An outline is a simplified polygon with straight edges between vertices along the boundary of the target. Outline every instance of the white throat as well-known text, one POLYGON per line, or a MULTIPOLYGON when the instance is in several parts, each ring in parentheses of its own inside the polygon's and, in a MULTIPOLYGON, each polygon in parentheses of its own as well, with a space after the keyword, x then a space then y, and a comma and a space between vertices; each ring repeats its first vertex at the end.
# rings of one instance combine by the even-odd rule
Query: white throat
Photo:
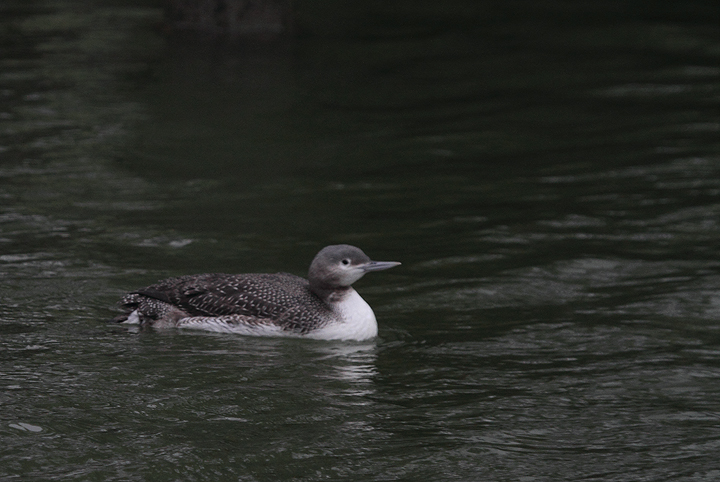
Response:
POLYGON ((377 336, 378 328, 375 316, 373 310, 365 301, 354 289, 350 288, 348 293, 344 296, 342 300, 331 304, 340 321, 330 323, 326 326, 306 335, 309 338, 332 340, 366 340, 377 336))

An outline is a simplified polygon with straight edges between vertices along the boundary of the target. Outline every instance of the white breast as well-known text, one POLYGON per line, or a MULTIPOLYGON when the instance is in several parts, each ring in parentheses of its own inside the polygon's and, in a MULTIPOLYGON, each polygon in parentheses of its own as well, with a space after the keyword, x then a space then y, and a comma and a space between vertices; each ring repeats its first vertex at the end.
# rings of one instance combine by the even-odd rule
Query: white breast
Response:
POLYGON ((304 336, 308 338, 331 340, 366 340, 377 336, 378 328, 375 316, 373 310, 357 292, 351 288, 349 293, 345 296, 343 300, 333 304, 333 309, 337 313, 339 321, 333 322, 304 336))

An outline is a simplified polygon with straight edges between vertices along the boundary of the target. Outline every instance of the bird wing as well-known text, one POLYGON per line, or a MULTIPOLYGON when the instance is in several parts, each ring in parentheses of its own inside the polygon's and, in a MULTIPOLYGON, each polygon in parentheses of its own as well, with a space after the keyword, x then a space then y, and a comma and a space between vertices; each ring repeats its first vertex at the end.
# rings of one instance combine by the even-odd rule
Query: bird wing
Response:
POLYGON ((238 315, 282 321, 288 313, 297 311, 298 307, 308 303, 322 303, 309 290, 307 281, 299 277, 285 273, 278 273, 273 275, 267 274, 242 275, 212 274, 192 275, 168 279, 134 292, 134 293, 160 300, 180 308, 191 316, 213 316, 238 315))

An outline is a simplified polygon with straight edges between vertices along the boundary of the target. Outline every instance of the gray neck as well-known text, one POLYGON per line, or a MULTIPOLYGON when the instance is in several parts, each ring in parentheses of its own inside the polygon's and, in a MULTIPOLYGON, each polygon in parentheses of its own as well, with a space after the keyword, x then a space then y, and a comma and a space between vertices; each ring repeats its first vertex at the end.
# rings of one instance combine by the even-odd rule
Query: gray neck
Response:
POLYGON ((342 301, 353 288, 350 286, 341 286, 333 285, 315 280, 311 280, 309 283, 311 291, 319 297, 324 303, 332 303, 342 301))

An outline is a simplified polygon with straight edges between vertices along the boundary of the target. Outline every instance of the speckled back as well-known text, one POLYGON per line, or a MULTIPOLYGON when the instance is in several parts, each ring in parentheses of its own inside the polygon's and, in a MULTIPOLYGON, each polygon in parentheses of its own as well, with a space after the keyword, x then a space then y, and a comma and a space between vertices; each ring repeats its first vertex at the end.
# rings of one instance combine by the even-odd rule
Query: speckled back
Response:
MULTIPOLYGON (((132 293, 162 301, 178 307, 192 317, 237 315, 257 318, 258 323, 265 322, 281 326, 285 330, 304 333, 324 325, 333 319, 334 315, 329 307, 310 291, 307 280, 287 273, 267 274, 243 274, 237 275, 213 273, 212 274, 190 275, 167 279, 132 293)), ((136 297, 128 296, 127 301, 136 301, 136 297)))

